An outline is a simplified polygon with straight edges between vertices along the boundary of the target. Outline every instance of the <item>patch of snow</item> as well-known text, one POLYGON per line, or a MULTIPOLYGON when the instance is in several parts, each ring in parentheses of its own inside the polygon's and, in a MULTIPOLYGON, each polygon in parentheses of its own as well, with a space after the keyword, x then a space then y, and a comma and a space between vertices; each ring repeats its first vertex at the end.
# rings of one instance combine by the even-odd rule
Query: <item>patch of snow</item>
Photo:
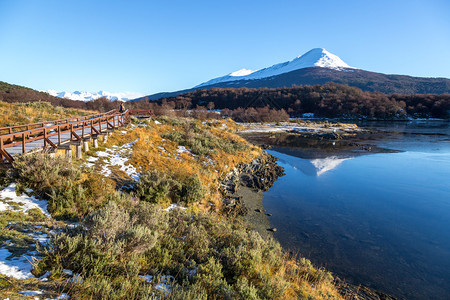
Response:
POLYGON ((32 265, 32 258, 27 256, 15 257, 11 259, 7 258, 13 254, 6 249, 0 247, 0 273, 7 276, 13 277, 17 279, 27 279, 33 277, 31 273, 32 265))
POLYGON ((52 274, 50 273, 52 272, 48 271, 40 277, 39 278, 40 281, 48 281, 48 277, 52 274))
MULTIPOLYGON (((33 196, 24 195, 16 196, 16 183, 11 183, 10 185, 0 192, 0 198, 9 198, 13 200, 9 200, 21 205, 20 211, 26 213, 28 210, 36 208, 40 210, 43 214, 49 218, 51 217, 47 210, 47 201, 38 199, 33 196)), ((13 208, 4 204, 0 202, 0 211, 4 211, 4 210, 8 209, 12 210, 13 208)))
POLYGON ((158 125, 161 125, 162 123, 156 120, 154 120, 154 123, 158 125))
POLYGON ((154 288, 160 291, 165 295, 166 295, 171 292, 171 289, 170 284, 174 279, 174 277, 169 275, 165 276, 162 276, 160 277, 161 281, 161 283, 157 284, 154 288))
POLYGON ((191 152, 184 146, 178 146, 177 152, 180 154, 186 152, 191 152))
POLYGON ((35 291, 25 290, 27 291, 22 291, 18 293, 23 295, 26 296, 40 295, 44 293, 41 291, 35 291))
POLYGON ((156 289, 160 291, 165 295, 166 295, 171 292, 171 289, 169 284, 166 284, 160 283, 156 285, 155 288, 156 289))
POLYGON ((67 269, 63 269, 62 272, 67 275, 70 276, 74 275, 73 274, 73 271, 67 269))
POLYGON ((104 151, 100 151, 95 154, 97 155, 96 159, 92 158, 91 161, 96 161, 99 157, 104 158, 105 164, 100 172, 106 177, 110 176, 112 172, 109 167, 115 166, 119 166, 121 171, 125 172, 128 176, 137 181, 140 177, 140 175, 135 167, 131 164, 126 164, 129 159, 127 155, 131 154, 133 145, 139 140, 139 138, 132 142, 119 147, 112 147, 115 149, 108 149, 104 151))
POLYGON ((143 278, 146 282, 151 283, 152 283, 153 279, 153 276, 151 275, 139 275, 139 277, 143 278))
POLYGON ((50 241, 48 234, 40 232, 33 232, 29 234, 33 239, 37 241, 41 244, 45 246, 49 245, 50 241))
POLYGON ((68 294, 64 293, 61 294, 61 295, 56 298, 47 298, 44 300, 65 300, 70 299, 70 296, 68 294))
POLYGON ((162 209, 165 211, 169 211, 175 209, 186 209, 186 207, 183 207, 173 203, 174 204, 172 204, 168 207, 166 209, 162 209))
POLYGON ((214 161, 210 158, 208 157, 206 157, 204 162, 202 163, 206 166, 214 165, 214 161))

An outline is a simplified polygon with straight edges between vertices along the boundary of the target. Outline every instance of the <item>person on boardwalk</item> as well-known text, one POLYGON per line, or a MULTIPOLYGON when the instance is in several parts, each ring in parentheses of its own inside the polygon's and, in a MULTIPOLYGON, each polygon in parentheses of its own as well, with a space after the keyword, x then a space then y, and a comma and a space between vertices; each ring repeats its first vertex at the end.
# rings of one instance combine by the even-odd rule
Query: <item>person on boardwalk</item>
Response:
POLYGON ((125 107, 123 103, 121 103, 119 107, 119 112, 121 113, 125 112, 125 107))

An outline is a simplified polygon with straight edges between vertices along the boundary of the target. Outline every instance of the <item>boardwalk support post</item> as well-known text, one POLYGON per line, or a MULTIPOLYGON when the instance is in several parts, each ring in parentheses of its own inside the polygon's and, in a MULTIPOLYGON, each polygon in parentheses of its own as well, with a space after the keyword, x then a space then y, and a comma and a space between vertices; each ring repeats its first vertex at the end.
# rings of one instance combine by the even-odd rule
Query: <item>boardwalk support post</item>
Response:
POLYGON ((98 134, 94 134, 92 135, 93 143, 93 148, 98 148, 98 134))
POLYGON ((81 140, 76 140, 71 142, 76 146, 76 157, 77 159, 81 159, 82 157, 82 144, 81 140))
POLYGON ((83 140, 83 148, 84 152, 88 152, 89 150, 89 145, 90 137, 84 137, 83 140))
POLYGON ((70 143, 68 144, 64 144, 58 145, 58 149, 62 149, 65 150, 65 157, 70 160, 72 160, 72 147, 70 143))

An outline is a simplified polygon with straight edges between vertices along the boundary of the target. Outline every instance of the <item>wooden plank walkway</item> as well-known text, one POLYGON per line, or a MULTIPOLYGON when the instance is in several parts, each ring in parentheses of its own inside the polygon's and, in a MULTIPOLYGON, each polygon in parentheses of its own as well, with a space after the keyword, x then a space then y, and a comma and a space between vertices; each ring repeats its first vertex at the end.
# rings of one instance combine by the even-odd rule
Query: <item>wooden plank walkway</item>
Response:
MULTIPOLYGON (((25 144, 25 153, 30 152, 34 150, 41 149, 42 149, 49 144, 45 145, 44 140, 45 139, 41 139, 26 143, 25 144)), ((66 144, 71 142, 72 141, 70 132, 64 132, 66 133, 61 133, 61 143, 58 142, 58 136, 56 135, 48 137, 48 139, 56 145, 66 144)), ((23 154, 23 152, 22 145, 14 145, 16 146, 9 147, 8 146, 7 151, 11 156, 15 157, 14 156, 23 154)), ((82 136, 82 129, 81 129, 73 131, 77 134, 77 135, 82 136)), ((85 134, 85 137, 90 137, 90 132, 89 134, 85 134)), ((106 131, 102 131, 102 134, 106 134, 106 131)))
MULTIPOLYGON (((0 128, 0 133, 8 132, 0 136, 0 162, 8 161, 12 162, 15 156, 46 147, 56 150, 65 144, 77 143, 77 158, 82 157, 80 152, 82 142, 87 142, 87 139, 94 138, 96 143, 98 135, 109 133, 119 127, 127 125, 130 121, 131 116, 145 117, 149 117, 153 115, 152 111, 146 110, 128 110, 124 112, 118 112, 116 109, 106 113, 74 118, 22 125, 0 128)), ((86 143, 84 147, 88 147, 86 143)), ((67 146, 67 150, 71 149, 67 146)))

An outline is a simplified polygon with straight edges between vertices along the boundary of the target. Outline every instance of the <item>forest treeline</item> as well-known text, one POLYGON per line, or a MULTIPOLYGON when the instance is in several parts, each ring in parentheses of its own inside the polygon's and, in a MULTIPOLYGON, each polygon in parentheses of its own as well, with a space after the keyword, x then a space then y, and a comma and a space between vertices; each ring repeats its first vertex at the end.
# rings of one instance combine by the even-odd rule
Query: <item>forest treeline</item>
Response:
MULTIPOLYGON (((419 117, 450 118, 450 94, 435 95, 431 94, 404 95, 400 94, 385 94, 377 92, 366 92, 354 87, 333 83, 328 83, 323 85, 303 86, 297 86, 289 88, 221 88, 201 89, 174 97, 150 101, 145 99, 127 102, 125 107, 133 109, 152 109, 157 116, 163 114, 185 116, 190 115, 198 118, 219 117, 213 109, 223 110, 223 114, 239 121, 280 121, 292 117, 300 117, 305 113, 313 113, 318 117, 364 117, 378 119, 400 119, 408 116, 419 117)), ((13 102, 45 101, 57 106, 102 111, 107 111, 118 107, 118 103, 102 98, 88 102, 77 101, 55 97, 43 92, 39 92, 31 89, 0 82, 0 101, 13 102)))
POLYGON ((300 116, 304 113, 313 113, 317 116, 324 117, 358 117, 365 116, 371 118, 386 119, 401 118, 406 116, 423 117, 448 118, 450 110, 450 94, 435 95, 431 94, 401 95, 403 94, 385 94, 377 92, 365 92, 358 88, 334 83, 328 83, 323 85, 299 86, 288 88, 258 88, 254 89, 244 88, 215 88, 198 90, 175 97, 157 100, 160 105, 170 105, 178 109, 193 108, 201 106, 212 106, 218 109, 224 109, 235 110, 239 108, 243 109, 253 107, 268 107, 279 110, 284 110, 292 117, 300 116))

